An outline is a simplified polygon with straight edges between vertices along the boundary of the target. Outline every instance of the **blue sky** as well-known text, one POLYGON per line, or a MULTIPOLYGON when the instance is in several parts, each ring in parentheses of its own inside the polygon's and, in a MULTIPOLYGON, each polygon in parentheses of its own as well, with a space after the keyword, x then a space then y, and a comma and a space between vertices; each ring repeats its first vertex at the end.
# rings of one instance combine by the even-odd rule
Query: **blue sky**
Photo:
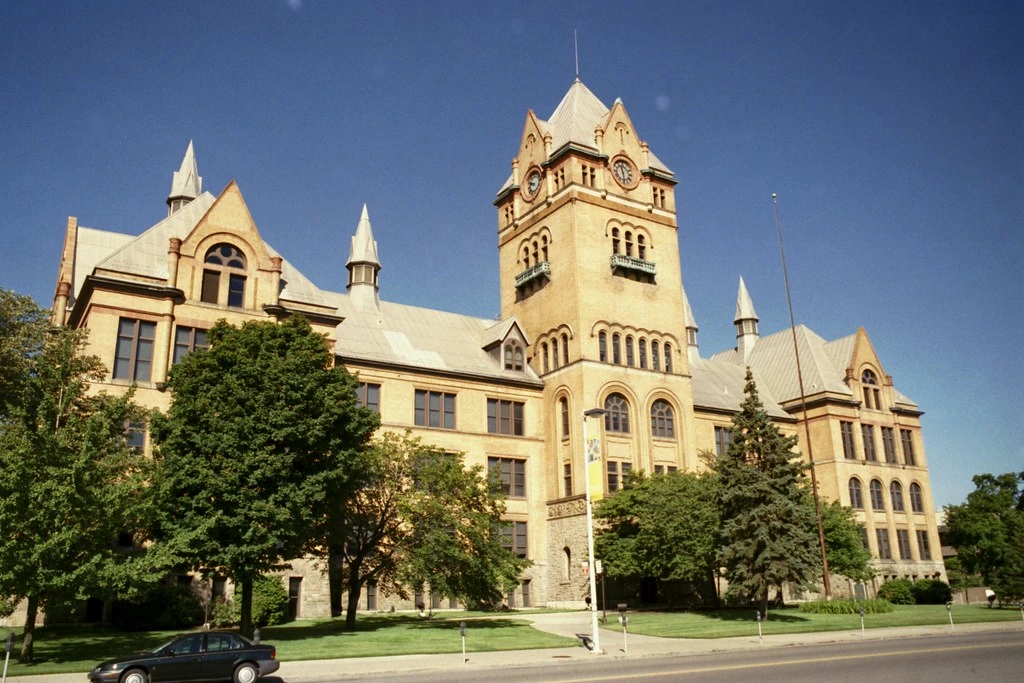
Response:
POLYGON ((509 174, 528 108, 547 118, 575 78, 573 30, 578 32, 580 77, 606 105, 621 97, 641 137, 676 174, 682 270, 705 356, 735 345, 733 318, 738 279, 744 276, 766 334, 789 325, 770 196, 778 193, 797 320, 830 340, 865 326, 895 386, 921 404, 935 505, 960 502, 972 488, 971 474, 1024 470, 1024 441, 1010 427, 1024 412, 1022 278, 1024 206, 1024 2, 331 2, 325 1, 179 2, 10 2, 0 4, 0 140, 0 173, 8 207, 0 216, 0 284, 50 305, 66 218, 72 214, 87 226, 137 234, 164 216, 171 177, 192 138, 205 188, 215 194, 235 178, 264 237, 322 288, 343 290, 348 245, 364 201, 368 205, 383 264, 381 291, 388 300, 489 317, 498 313, 495 193, 509 174))

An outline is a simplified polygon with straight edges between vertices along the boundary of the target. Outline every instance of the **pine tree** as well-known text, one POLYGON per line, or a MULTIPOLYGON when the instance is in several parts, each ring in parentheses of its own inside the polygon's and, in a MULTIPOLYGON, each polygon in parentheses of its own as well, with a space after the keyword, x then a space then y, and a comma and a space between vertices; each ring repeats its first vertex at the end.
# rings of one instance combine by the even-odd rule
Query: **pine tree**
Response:
POLYGON ((758 395, 756 385, 748 367, 744 392, 746 396, 740 411, 733 419, 732 442, 726 455, 716 460, 714 466, 720 478, 720 501, 722 517, 722 560, 728 581, 727 597, 736 601, 756 605, 766 613, 771 589, 776 588, 778 596, 786 582, 805 587, 818 578, 820 567, 815 530, 814 510, 807 492, 805 466, 794 449, 798 440, 796 436, 784 436, 768 416, 758 395))

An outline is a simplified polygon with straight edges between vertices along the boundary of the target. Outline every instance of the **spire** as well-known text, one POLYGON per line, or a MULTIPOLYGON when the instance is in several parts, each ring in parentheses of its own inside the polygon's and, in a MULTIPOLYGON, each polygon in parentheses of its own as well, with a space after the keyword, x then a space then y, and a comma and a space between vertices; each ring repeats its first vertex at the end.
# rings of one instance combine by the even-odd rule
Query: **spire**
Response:
POLYGON ((741 275, 739 286, 734 323, 737 329, 738 349, 743 357, 744 362, 748 361, 750 355, 759 337, 758 330, 758 317, 742 276, 741 275))
POLYGON ((199 196, 202 191, 202 179, 198 173, 193 146, 194 141, 190 140, 179 170, 173 173, 171 190, 167 199, 168 209, 168 215, 173 213, 199 196))
POLYGON ((376 308, 379 302, 377 297, 378 287, 378 273, 381 268, 377 251, 377 244, 373 236, 372 228, 366 204, 364 204, 359 222, 354 235, 351 239, 350 251, 346 266, 349 272, 348 289, 353 301, 361 307, 365 304, 372 304, 376 308))
POLYGON ((686 329, 687 348, 688 358, 691 367, 699 358, 699 348, 697 338, 697 333, 699 329, 686 294, 684 288, 682 291, 684 324, 686 329))

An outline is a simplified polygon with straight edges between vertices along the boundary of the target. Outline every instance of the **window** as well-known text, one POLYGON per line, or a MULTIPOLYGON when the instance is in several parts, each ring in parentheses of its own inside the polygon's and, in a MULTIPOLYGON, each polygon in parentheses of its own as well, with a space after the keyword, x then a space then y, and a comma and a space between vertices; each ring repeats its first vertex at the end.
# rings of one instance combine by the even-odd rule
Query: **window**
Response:
POLYGON ((288 616, 290 620, 295 620, 301 616, 300 608, 301 604, 301 595, 302 577, 289 577, 288 600, 288 616))
POLYGON ((543 373, 547 373, 549 370, 549 350, 546 342, 542 344, 543 373))
POLYGON ((674 438, 674 417, 671 405, 666 401, 662 399, 658 399, 652 404, 651 411, 651 424, 652 436, 658 438, 674 438))
POLYGON ((594 187, 596 178, 596 170, 594 166, 585 164, 582 164, 582 181, 584 186, 590 187, 594 187))
POLYGON ((659 361, 659 345, 657 341, 651 341, 651 353, 652 369, 656 371, 660 370, 659 361))
POLYGON ((571 463, 563 463, 563 474, 564 496, 568 497, 572 495, 572 467, 571 463))
POLYGON ((893 427, 881 427, 885 459, 886 463, 893 464, 897 463, 895 440, 893 427))
POLYGON ((633 256, 633 236, 631 231, 625 231, 625 252, 626 256, 633 256))
POLYGON ((244 272, 247 266, 244 254, 233 245, 222 243, 214 246, 206 253, 200 298, 202 302, 213 303, 225 302, 228 306, 241 307, 244 303, 246 276, 244 272))
POLYGON ((904 505, 902 485, 897 481, 893 480, 890 485, 890 497, 893 511, 903 512, 905 510, 904 505))
POLYGON ((911 430, 900 429, 905 466, 916 466, 916 461, 914 453, 913 440, 913 436, 911 430))
POLYGON ((620 254, 620 249, 619 228, 612 228, 612 248, 613 254, 620 254))
POLYGON ((500 399, 487 399, 487 424, 488 432, 494 434, 503 434, 520 436, 524 434, 523 416, 524 406, 523 402, 512 401, 500 399))
POLYGON ((844 421, 840 422, 843 450, 845 458, 852 460, 856 459, 856 455, 854 447, 853 432, 853 423, 844 421))
POLYGON ((146 434, 146 426, 145 422, 139 421, 127 421, 124 426, 125 439, 127 446, 140 455, 144 454, 146 434))
POLYGON ((519 344, 510 341, 505 344, 504 351, 504 370, 522 371, 523 367, 523 349, 519 344))
POLYGON ((848 489, 849 489, 850 507, 857 509, 863 509, 863 503, 862 486, 860 480, 855 477, 849 480, 848 489))
POLYGON ((892 559, 891 547, 889 541, 888 529, 876 529, 876 539, 878 546, 878 555, 880 559, 892 559))
POLYGON ((424 426, 448 429, 455 429, 455 394, 424 390, 416 390, 415 397, 414 423, 419 426, 424 426))
POLYGON ((869 487, 872 507, 873 510, 884 510, 884 501, 882 484, 879 480, 873 479, 870 483, 869 487))
POLYGON ((919 558, 922 560, 931 560, 932 558, 930 548, 930 544, 927 530, 917 530, 916 534, 919 552, 919 558))
POLYGON ((858 524, 858 530, 862 546, 866 550, 870 550, 869 546, 867 528, 858 524))
POLYGON ((631 336, 627 336, 625 340, 626 361, 626 365, 630 367, 634 367, 634 338, 631 336))
POLYGON ((653 203, 655 207, 664 209, 666 204, 666 193, 664 189, 660 188, 653 188, 653 203))
POLYGON ((525 471, 526 461, 521 459, 488 457, 488 469, 497 472, 500 480, 501 489, 508 497, 526 497, 525 471))
POLYGON ((672 346, 668 343, 664 343, 664 369, 666 373, 672 373, 672 346))
POLYGON ((909 488, 911 508, 914 513, 924 513, 924 508, 923 499, 921 486, 915 482, 911 484, 909 488))
POLYGON ((522 603, 522 607, 531 607, 530 587, 531 581, 528 579, 522 582, 521 587, 522 603))
POLYGON ((560 399, 561 437, 564 440, 568 440, 570 433, 569 410, 568 402, 567 398, 564 397, 560 399))
POLYGON ((175 331, 175 336, 173 354, 173 363, 176 364, 181 361, 184 356, 193 351, 199 349, 208 349, 209 345, 207 339, 207 330, 193 327, 178 326, 175 331))
POLYGON ((647 342, 645 338, 640 338, 638 346, 639 358, 639 367, 642 369, 647 369, 647 342))
POLYGON ((717 457, 723 457, 727 454, 732 441, 732 433, 730 428, 719 426, 714 427, 715 443, 715 449, 717 457))
POLYGON ((646 253, 645 236, 638 234, 637 237, 637 257, 643 260, 646 260, 646 253))
POLYGON ((121 318, 119 324, 112 378, 146 382, 150 381, 156 323, 127 318, 121 318))
POLYGON ((617 365, 622 364, 621 347, 621 337, 618 333, 612 335, 612 362, 617 365))
POLYGON ((864 453, 866 461, 874 462, 877 461, 877 454, 875 448, 874 432, 873 425, 861 424, 864 453))
POLYGON ((375 581, 367 581, 367 610, 377 610, 377 601, 378 597, 377 584, 375 581))
POLYGON ((864 406, 868 409, 881 410, 880 392, 878 385, 877 378, 873 371, 869 370, 863 370, 861 381, 863 386, 864 406))
POLYGON ((629 405, 625 398, 620 394, 615 393, 610 395, 606 398, 604 408, 607 412, 605 416, 605 431, 615 433, 629 433, 629 405))
POLYGON ((552 339, 550 343, 551 347, 551 351, 552 369, 558 369, 559 365, 559 354, 558 343, 557 339, 552 339))
POLYGON ((371 410, 380 415, 380 384, 360 382, 357 391, 357 398, 360 405, 371 410))
POLYGON ((678 467, 674 465, 667 465, 669 466, 661 465, 655 465, 655 474, 666 474, 673 473, 678 471, 678 467))
POLYGON ((563 548, 564 558, 564 567, 563 578, 567 581, 571 579, 572 573, 572 556, 571 549, 567 546, 563 548))
POLYGON ((600 332, 598 337, 599 347, 599 362, 607 362, 608 358, 607 353, 607 332, 600 332))
POLYGON ((619 477, 618 461, 609 460, 607 463, 607 486, 609 493, 618 490, 620 482, 619 477))
POLYGON ((562 342, 562 365, 568 365, 569 361, 569 352, 568 335, 564 333, 561 338, 562 342))
POLYGON ((907 529, 897 529, 897 542, 899 551, 900 559, 905 560, 911 560, 912 558, 910 543, 909 538, 909 533, 907 529))
POLYGON ((525 558, 528 552, 527 545, 527 523, 519 521, 510 522, 506 521, 500 527, 502 547, 520 557, 525 558))

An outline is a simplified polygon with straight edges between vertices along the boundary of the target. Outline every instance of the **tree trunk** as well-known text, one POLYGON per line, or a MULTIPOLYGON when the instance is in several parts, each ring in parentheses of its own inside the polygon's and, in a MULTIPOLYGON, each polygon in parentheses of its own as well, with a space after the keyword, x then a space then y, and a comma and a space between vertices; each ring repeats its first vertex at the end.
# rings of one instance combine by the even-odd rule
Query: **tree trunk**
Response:
POLYGON ((240 634, 247 638, 253 638, 252 607, 253 583, 252 578, 246 578, 242 580, 242 598, 240 620, 240 634))
POLYGON ((26 618, 23 633, 23 641, 21 650, 18 659, 19 663, 25 664, 33 662, 34 648, 34 631, 38 609, 38 597, 34 595, 30 595, 27 599, 27 605, 26 618))
POLYGON ((358 608, 362 584, 362 578, 360 575, 361 566, 359 562, 350 562, 348 569, 348 588, 347 603, 345 615, 345 630, 355 630, 356 626, 356 615, 358 608))

